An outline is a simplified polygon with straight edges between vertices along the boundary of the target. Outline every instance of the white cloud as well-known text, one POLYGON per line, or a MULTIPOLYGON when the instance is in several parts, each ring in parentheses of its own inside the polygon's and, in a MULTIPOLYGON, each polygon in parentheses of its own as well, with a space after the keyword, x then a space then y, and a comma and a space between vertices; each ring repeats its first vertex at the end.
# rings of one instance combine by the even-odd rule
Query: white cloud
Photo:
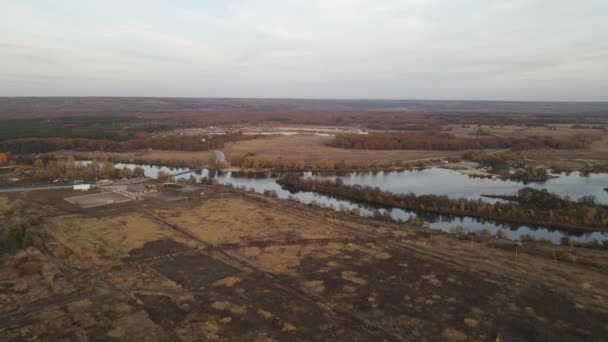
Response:
POLYGON ((117 89, 117 95, 331 97, 518 99, 538 96, 548 99, 607 99, 602 89, 608 89, 608 69, 604 57, 608 55, 608 20, 608 2, 595 0, 578 3, 567 1, 516 0, 495 2, 479 0, 406 0, 402 1, 340 0, 283 1, 247 0, 177 6, 158 1, 107 1, 102 4, 71 1, 59 3, 41 1, 34 6, 17 2, 5 5, 0 15, 0 48, 4 60, 0 67, 0 95, 43 95, 47 92, 81 95, 92 95, 117 89))

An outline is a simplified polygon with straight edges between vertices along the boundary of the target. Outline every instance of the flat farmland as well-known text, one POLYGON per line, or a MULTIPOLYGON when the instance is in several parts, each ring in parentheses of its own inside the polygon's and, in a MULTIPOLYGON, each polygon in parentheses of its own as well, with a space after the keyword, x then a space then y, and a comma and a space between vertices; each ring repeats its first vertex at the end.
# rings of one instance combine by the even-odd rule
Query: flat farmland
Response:
POLYGON ((532 150, 521 152, 526 157, 528 162, 532 164, 544 166, 558 165, 573 168, 578 168, 583 166, 586 164, 600 164, 608 162, 608 136, 592 143, 589 148, 584 149, 564 150, 551 149, 537 150, 532 150))
POLYGON ((267 159, 280 157, 286 160, 302 160, 308 164, 323 160, 356 162, 371 161, 383 162, 392 161, 410 161, 433 158, 439 158, 462 155, 463 151, 433 151, 411 150, 367 150, 345 149, 330 147, 325 144, 333 137, 295 135, 293 136, 273 136, 265 138, 238 142, 231 144, 225 148, 228 160, 233 156, 241 156, 251 153, 255 154, 254 158, 267 159))
POLYGON ((585 136, 597 139, 591 143, 588 148, 580 149, 536 149, 521 151, 522 154, 530 164, 540 166, 547 166, 556 165, 573 168, 580 168, 586 163, 602 163, 608 161, 608 133, 599 129, 578 129, 572 128, 572 125, 562 124, 550 125, 555 129, 550 129, 546 127, 505 126, 471 125, 469 127, 451 126, 450 134, 469 136, 476 133, 480 129, 499 137, 512 138, 539 137, 550 137, 558 139, 566 139, 576 136, 585 136))
POLYGON ((572 125, 568 124, 552 124, 552 128, 546 127, 528 126, 514 126, 506 125, 502 126, 486 125, 468 125, 468 127, 463 127, 460 125, 452 125, 448 126, 450 129, 449 133, 456 135, 474 135, 479 129, 501 137, 514 137, 518 138, 527 137, 543 137, 566 138, 578 135, 607 135, 607 133, 599 129, 580 129, 572 128, 572 125))

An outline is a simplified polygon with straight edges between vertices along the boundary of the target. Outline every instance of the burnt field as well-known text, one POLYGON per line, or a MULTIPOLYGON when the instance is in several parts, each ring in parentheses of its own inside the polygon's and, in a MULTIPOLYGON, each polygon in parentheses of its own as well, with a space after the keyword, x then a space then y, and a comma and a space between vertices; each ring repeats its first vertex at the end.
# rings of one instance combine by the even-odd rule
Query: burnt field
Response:
POLYGON ((220 341, 347 340, 361 341, 482 340, 601 340, 607 335, 608 303, 606 296, 608 258, 604 252, 581 250, 572 255, 565 246, 547 250, 545 245, 522 244, 516 257, 514 243, 500 240, 464 240, 425 229, 361 219, 289 202, 236 192, 219 187, 202 198, 168 203, 146 198, 137 204, 115 204, 96 209, 67 209, 64 204, 52 206, 55 215, 40 224, 46 238, 38 244, 16 254, 3 257, 0 336, 4 340, 80 338, 94 340, 216 340, 220 341))

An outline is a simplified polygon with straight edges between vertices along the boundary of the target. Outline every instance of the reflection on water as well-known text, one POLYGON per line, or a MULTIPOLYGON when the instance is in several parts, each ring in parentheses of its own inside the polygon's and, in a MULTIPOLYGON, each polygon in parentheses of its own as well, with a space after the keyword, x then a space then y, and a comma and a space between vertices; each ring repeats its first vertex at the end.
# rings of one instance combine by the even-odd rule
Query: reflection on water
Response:
MULTIPOLYGON (((586 177, 582 176, 576 171, 568 175, 562 174, 545 182, 535 182, 527 184, 519 182, 504 180, 493 180, 486 178, 471 178, 456 171, 439 168, 429 168, 424 170, 397 172, 380 172, 376 173, 362 172, 340 175, 345 184, 351 185, 355 184, 371 186, 397 193, 413 192, 418 195, 426 194, 447 195, 453 198, 480 199, 487 201, 492 201, 491 199, 480 197, 485 194, 500 195, 514 194, 517 190, 527 187, 538 189, 544 189, 562 196, 569 196, 573 199, 577 199, 585 195, 594 195, 598 203, 608 204, 608 192, 603 190, 608 184, 608 174, 592 174, 586 177)), ((336 178, 336 176, 331 176, 327 178, 336 178)))
MULTIPOLYGON (((300 174, 306 177, 342 178, 345 184, 356 184, 372 186, 398 193, 413 192, 417 194, 443 194, 455 198, 481 199, 492 202, 494 199, 482 198, 481 194, 511 194, 526 186, 538 189, 544 188, 561 195, 567 195, 575 199, 584 195, 594 195, 599 203, 608 204, 608 194, 602 189, 608 185, 608 174, 593 174, 588 177, 581 176, 577 173, 559 176, 544 183, 533 183, 526 185, 518 182, 472 178, 450 170, 434 168, 424 170, 397 172, 362 172, 337 174, 304 172, 300 174)), ((246 174, 227 172, 213 172, 205 169, 177 176, 177 180, 200 179, 204 177, 216 178, 220 184, 231 184, 236 187, 245 187, 261 194, 267 191, 275 191, 278 197, 284 199, 290 198, 306 204, 315 203, 339 209, 359 209, 362 216, 371 217, 376 210, 383 214, 388 213, 393 219, 406 221, 418 219, 424 221, 427 226, 446 231, 451 227, 460 225, 472 231, 486 229, 494 234, 500 230, 506 233, 509 239, 518 240, 523 234, 558 243, 563 236, 569 236, 580 242, 597 241, 608 241, 608 233, 585 230, 575 231, 562 231, 545 227, 537 227, 465 217, 415 212, 396 208, 381 208, 307 191, 288 191, 275 182, 278 173, 262 173, 246 174)), ((146 176, 155 178, 159 171, 175 174, 187 171, 187 168, 175 168, 160 166, 125 164, 116 164, 117 167, 142 167, 146 176)))

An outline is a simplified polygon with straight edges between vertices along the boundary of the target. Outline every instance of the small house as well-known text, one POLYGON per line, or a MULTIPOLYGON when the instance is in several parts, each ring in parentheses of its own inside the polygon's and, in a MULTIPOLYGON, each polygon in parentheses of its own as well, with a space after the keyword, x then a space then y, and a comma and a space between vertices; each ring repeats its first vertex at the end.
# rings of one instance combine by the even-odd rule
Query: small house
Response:
POLYGON ((91 184, 74 184, 73 189, 73 190, 82 191, 87 191, 91 189, 91 184))

